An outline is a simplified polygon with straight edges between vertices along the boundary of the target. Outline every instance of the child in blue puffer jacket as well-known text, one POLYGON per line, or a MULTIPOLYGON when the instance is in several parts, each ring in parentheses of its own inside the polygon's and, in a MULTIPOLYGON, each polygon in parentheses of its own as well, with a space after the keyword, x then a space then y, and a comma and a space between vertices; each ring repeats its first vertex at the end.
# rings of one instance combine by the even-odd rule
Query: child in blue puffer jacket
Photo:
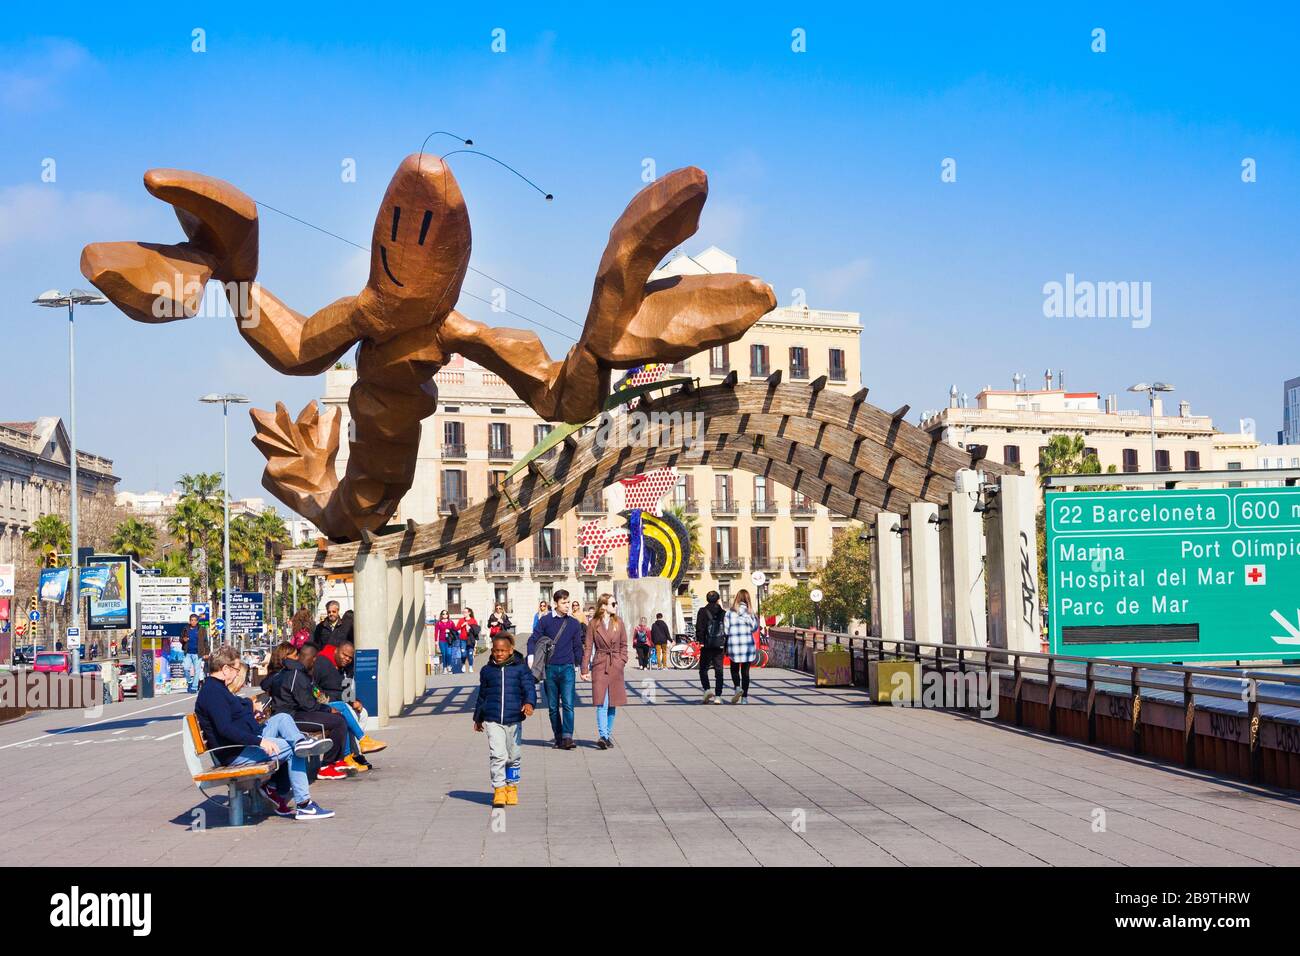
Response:
POLYGON ((522 721, 533 714, 536 703, 536 684, 523 656, 515 650, 514 634, 499 631, 493 638, 490 659, 480 671, 480 686, 473 717, 474 731, 487 733, 494 808, 518 804, 517 789, 521 765, 522 721))

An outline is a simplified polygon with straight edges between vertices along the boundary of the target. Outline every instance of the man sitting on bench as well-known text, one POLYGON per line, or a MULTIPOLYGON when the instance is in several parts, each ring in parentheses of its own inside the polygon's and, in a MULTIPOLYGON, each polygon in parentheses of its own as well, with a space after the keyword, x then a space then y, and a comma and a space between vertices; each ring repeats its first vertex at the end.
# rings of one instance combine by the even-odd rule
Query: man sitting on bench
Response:
MULTIPOLYGON (((195 704, 195 713, 209 750, 234 745, 242 745, 243 749, 213 753, 222 766, 235 767, 264 763, 274 760, 288 763, 289 778, 296 806, 295 820, 319 820, 335 815, 310 799, 304 758, 319 755, 331 746, 328 740, 316 740, 303 734, 288 714, 277 714, 259 726, 251 702, 232 693, 227 685, 240 679, 240 655, 233 646, 223 645, 210 654, 208 672, 211 678, 201 685, 195 704)), ((281 815, 287 815, 287 806, 283 800, 274 800, 281 815)))

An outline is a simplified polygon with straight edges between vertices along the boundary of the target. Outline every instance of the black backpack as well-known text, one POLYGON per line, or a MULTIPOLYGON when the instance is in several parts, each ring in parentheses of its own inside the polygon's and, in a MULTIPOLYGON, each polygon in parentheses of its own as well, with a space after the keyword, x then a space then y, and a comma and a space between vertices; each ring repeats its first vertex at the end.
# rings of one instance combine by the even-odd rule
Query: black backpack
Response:
POLYGON ((706 649, 715 650, 726 647, 725 614, 720 606, 712 606, 709 632, 704 637, 703 645, 706 649))

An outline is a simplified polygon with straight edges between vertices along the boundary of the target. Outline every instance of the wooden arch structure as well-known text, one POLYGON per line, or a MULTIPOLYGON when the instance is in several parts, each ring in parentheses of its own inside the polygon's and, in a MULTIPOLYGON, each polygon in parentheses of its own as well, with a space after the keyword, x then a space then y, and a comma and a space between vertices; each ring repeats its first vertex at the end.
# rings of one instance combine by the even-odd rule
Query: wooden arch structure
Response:
POLYGON ((478 504, 434 522, 415 524, 389 534, 367 534, 362 541, 284 552, 278 567, 322 574, 352 571, 360 555, 371 554, 432 572, 461 567, 530 537, 612 482, 661 467, 715 465, 766 476, 849 518, 866 520, 881 511, 898 510, 913 502, 947 503, 958 470, 975 466, 992 475, 1011 470, 951 446, 904 421, 908 406, 889 413, 866 403, 867 388, 851 396, 826 388, 825 376, 807 384, 782 383, 779 371, 760 383, 739 383, 734 372, 721 384, 704 387, 688 386, 643 402, 634 416, 615 414, 584 435, 568 437, 548 461, 534 462, 515 482, 478 504))

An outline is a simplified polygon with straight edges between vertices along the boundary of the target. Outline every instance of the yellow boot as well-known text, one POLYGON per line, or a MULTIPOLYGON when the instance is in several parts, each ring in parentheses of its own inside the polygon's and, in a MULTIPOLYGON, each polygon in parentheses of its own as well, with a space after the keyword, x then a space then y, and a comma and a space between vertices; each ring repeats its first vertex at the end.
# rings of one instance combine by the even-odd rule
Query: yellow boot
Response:
POLYGON ((368 734, 358 740, 359 748, 362 754, 376 753, 386 749, 387 743, 373 739, 368 734))
POLYGON ((505 786, 494 788, 493 800, 492 804, 493 808, 501 808, 507 805, 509 801, 508 788, 505 786))
POLYGON ((507 784, 505 788, 506 794, 506 801, 507 805, 518 805, 518 787, 514 784, 507 784))
POLYGON ((367 772, 371 769, 369 765, 360 763, 355 756, 351 754, 342 761, 351 769, 359 773, 363 773, 367 772))

